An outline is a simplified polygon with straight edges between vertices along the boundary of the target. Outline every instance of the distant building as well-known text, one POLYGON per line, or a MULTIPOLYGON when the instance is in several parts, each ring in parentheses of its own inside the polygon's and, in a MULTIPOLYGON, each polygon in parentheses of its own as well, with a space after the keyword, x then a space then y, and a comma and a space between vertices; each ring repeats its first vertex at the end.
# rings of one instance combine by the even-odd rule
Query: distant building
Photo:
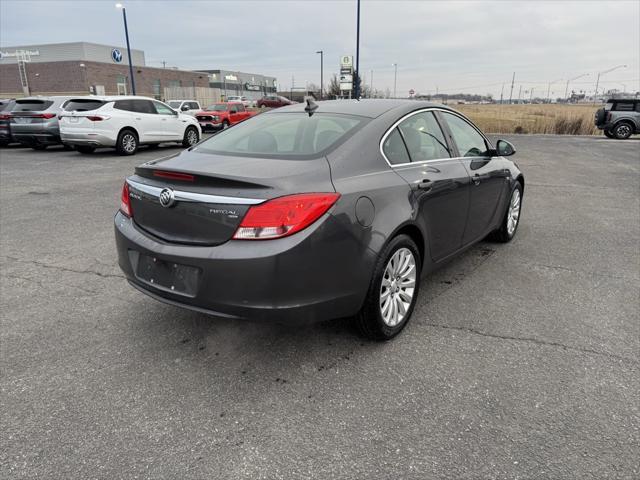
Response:
MULTIPOLYGON (((84 42, 0 47, 0 97, 18 97, 28 95, 85 95, 90 94, 123 95, 132 93, 127 52, 127 48, 84 42), (25 70, 21 71, 20 60, 25 70)), ((208 87, 209 81, 206 74, 190 71, 167 68, 146 67, 144 51, 132 49, 136 94, 162 99, 165 86, 208 87)))
POLYGON ((251 100, 256 100, 266 95, 275 94, 277 89, 277 79, 273 77, 250 73, 218 69, 216 70, 201 70, 201 72, 208 74, 209 82, 209 87, 219 89, 224 97, 235 96, 244 96, 251 100))

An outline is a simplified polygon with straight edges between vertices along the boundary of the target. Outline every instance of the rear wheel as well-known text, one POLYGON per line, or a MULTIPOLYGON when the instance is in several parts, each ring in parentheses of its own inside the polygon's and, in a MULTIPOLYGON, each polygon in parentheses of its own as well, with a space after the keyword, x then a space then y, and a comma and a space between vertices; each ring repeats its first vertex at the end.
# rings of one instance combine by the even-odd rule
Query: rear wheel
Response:
POLYGON ((190 126, 186 129, 182 143, 183 147, 190 147, 196 144, 199 140, 199 136, 197 131, 195 127, 190 126))
POLYGON ((47 146, 48 145, 40 144, 34 144, 36 145, 32 145, 32 149, 41 151, 46 150, 47 146))
POLYGON ((492 239, 496 241, 505 243, 511 241, 515 235, 518 227, 522 203, 522 196, 523 190, 520 183, 516 182, 512 189, 509 204, 501 225, 491 236, 492 239))
POLYGON ((622 122, 613 127, 612 133, 616 139, 627 139, 631 136, 633 132, 633 126, 626 122, 622 122))
POLYGON ((615 137, 612 132, 608 130, 604 130, 604 135, 608 138, 612 139, 615 138, 615 137))
POLYGON ((75 148, 77 151, 83 154, 90 154, 94 152, 96 148, 92 146, 82 145, 77 145, 75 148))
POLYGON ((133 131, 129 130, 122 130, 118 136, 116 147, 117 152, 121 155, 132 155, 136 153, 138 146, 138 140, 137 136, 133 131))
POLYGON ((370 286, 363 307, 355 319, 358 330, 365 336, 371 339, 381 341, 389 340, 399 334, 409 321, 418 296, 421 260, 418 248, 412 239, 406 235, 399 235, 391 240, 381 254, 376 264, 370 286))

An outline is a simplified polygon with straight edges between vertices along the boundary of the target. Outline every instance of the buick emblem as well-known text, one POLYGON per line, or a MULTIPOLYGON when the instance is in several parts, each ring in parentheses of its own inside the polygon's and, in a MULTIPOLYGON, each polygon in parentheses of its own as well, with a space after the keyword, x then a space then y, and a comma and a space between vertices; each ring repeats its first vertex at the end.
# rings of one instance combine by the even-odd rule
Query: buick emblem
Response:
POLYGON ((114 62, 118 63, 122 62, 123 56, 120 50, 116 48, 114 48, 111 53, 111 56, 114 62))
POLYGON ((159 201, 162 206, 166 208, 167 208, 171 207, 175 202, 175 198, 173 189, 166 188, 161 191, 159 198, 159 201))

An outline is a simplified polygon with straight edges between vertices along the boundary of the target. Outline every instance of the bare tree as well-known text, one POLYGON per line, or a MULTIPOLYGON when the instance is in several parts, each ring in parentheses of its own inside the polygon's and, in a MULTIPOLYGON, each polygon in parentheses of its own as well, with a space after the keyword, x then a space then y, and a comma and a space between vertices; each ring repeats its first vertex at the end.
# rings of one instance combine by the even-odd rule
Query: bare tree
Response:
POLYGON ((334 75, 331 77, 327 91, 327 96, 330 98, 334 98, 340 96, 341 92, 340 89, 340 85, 336 74, 332 74, 334 75))

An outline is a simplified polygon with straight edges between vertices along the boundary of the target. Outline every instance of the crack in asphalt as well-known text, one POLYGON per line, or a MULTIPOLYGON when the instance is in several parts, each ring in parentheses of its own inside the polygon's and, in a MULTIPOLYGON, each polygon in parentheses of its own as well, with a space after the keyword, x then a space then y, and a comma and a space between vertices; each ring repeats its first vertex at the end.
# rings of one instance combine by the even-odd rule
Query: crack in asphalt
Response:
POLYGON ((5 255, 3 258, 15 261, 20 263, 31 264, 39 267, 61 271, 79 274, 89 274, 98 276, 104 278, 126 278, 121 274, 114 274, 104 273, 93 270, 88 269, 82 270, 78 270, 66 267, 55 265, 46 264, 46 263, 35 260, 25 260, 10 256, 5 255))
POLYGON ((640 363, 635 359, 583 347, 573 346, 551 341, 544 340, 532 337, 519 337, 495 334, 485 332, 469 327, 454 326, 448 325, 429 323, 424 323, 423 325, 443 329, 448 329, 460 331, 476 335, 502 340, 507 340, 534 344, 544 346, 561 348, 565 350, 570 350, 588 354, 592 354, 630 363, 637 365, 640 363))

